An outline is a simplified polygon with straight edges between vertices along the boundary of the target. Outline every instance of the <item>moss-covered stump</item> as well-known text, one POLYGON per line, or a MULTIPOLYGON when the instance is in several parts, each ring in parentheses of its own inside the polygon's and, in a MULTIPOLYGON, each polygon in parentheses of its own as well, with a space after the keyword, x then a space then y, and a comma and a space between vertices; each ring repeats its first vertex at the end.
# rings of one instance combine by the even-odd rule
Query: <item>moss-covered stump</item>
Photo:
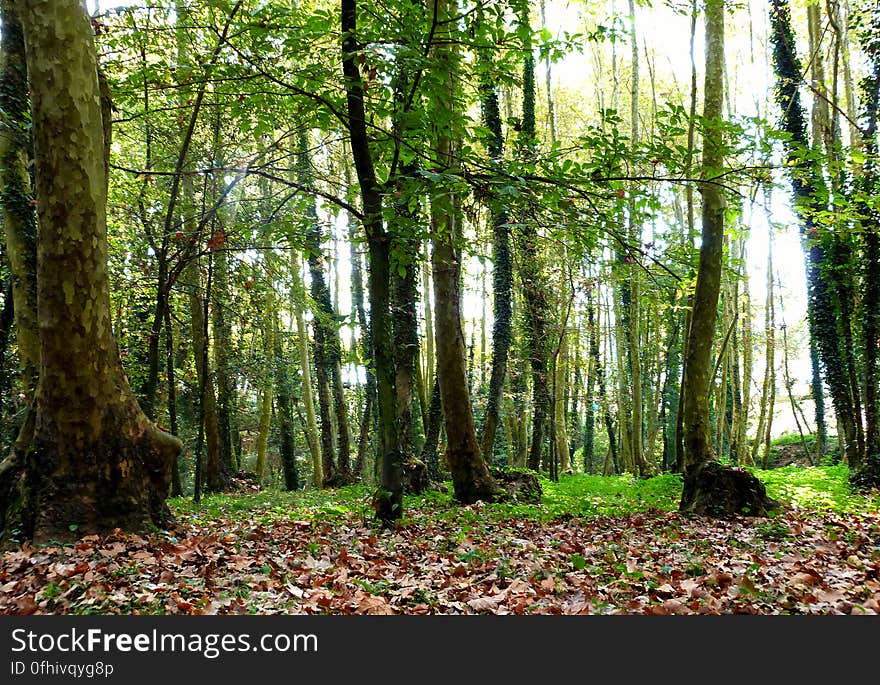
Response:
POLYGON ((424 462, 414 457, 405 460, 403 466, 403 478, 404 492, 408 494, 421 494, 427 490, 430 486, 427 467, 424 462))
POLYGON ((339 488, 354 484, 358 482, 358 477, 350 471, 336 470, 330 478, 324 478, 324 487, 331 489, 339 488))
POLYGON ((715 461, 711 461, 691 469, 685 476, 681 502, 679 508, 680 512, 720 518, 727 518, 739 515, 761 517, 767 515, 778 506, 777 502, 768 496, 764 485, 761 481, 747 471, 737 468, 727 467, 715 461))
POLYGON ((541 502, 543 491, 536 473, 530 470, 518 469, 502 469, 494 468, 489 471, 504 494, 500 499, 537 504, 541 502))

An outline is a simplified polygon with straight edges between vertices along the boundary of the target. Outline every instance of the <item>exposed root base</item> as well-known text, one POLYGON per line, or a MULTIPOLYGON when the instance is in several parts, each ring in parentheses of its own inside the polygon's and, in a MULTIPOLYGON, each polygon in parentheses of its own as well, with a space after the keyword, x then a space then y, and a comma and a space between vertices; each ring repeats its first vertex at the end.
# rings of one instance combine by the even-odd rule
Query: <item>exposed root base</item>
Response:
POLYGON ((736 516, 766 516, 778 506, 777 502, 767 496, 765 486, 753 475, 742 469, 727 467, 713 461, 702 464, 691 470, 685 476, 682 497, 679 510, 683 513, 697 514, 717 518, 730 518, 736 516))

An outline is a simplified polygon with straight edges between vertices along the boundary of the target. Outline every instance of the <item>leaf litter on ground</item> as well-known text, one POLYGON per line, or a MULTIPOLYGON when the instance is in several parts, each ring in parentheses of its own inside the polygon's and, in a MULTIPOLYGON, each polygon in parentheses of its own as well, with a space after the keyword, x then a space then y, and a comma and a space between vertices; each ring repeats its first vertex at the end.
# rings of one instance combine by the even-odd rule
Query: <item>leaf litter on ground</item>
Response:
POLYGON ((650 506, 621 515, 547 516, 539 506, 528 516, 492 505, 459 506, 433 498, 412 499, 404 522, 391 531, 375 529, 366 513, 346 506, 281 507, 266 495, 247 507, 224 499, 225 510, 206 511, 180 505, 176 529, 149 535, 87 535, 73 544, 27 545, 3 554, 0 566, 0 614, 650 614, 880 614, 880 515, 877 510, 833 512, 789 507, 772 518, 711 519, 687 516, 650 506))

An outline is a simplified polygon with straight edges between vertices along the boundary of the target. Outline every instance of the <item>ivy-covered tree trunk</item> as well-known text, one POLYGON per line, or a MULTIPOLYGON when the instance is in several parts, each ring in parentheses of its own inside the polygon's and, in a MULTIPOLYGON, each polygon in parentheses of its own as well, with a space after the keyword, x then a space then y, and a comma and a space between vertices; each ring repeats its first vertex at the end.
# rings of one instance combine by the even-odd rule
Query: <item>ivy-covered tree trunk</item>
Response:
MULTIPOLYGON (((499 420, 509 353, 512 339, 512 293, 513 279, 508 208, 489 197, 493 238, 493 323, 491 372, 481 438, 481 451, 487 462, 491 462, 497 428, 499 420)), ((487 151, 491 163, 500 163, 503 155, 503 138, 497 91, 487 79, 482 85, 482 108, 484 125, 488 130, 487 151)))
MULTIPOLYGON (((314 197, 309 197, 306 201, 305 213, 307 224, 306 233, 307 260, 309 265, 311 296, 313 304, 314 356, 318 389, 319 408, 321 421, 321 440, 324 482, 324 486, 335 486, 350 481, 348 413, 344 398, 340 372, 341 346, 336 325, 337 318, 332 303, 324 272, 323 238, 314 197), (336 420, 337 452, 334 454, 332 421, 334 413, 336 420)), ((306 187, 312 187, 313 183, 306 130, 299 133, 296 162, 299 183, 306 187)))
POLYGON ((95 50, 89 19, 79 0, 31 0, 15 3, 24 32, 31 89, 37 204, 40 232, 37 256, 37 303, 40 314, 40 362, 33 439, 16 470, 7 460, 0 469, 4 481, 17 470, 16 487, 1 488, 4 536, 22 536, 39 542, 108 532, 117 527, 138 531, 167 521, 166 499, 173 460, 182 446, 178 439, 157 429, 139 409, 121 364, 111 326, 106 231, 107 169, 104 149, 109 142, 101 107, 95 50))
POLYGON ((760 516, 767 512, 773 502, 767 498, 763 484, 749 473, 725 467, 715 460, 710 437, 709 395, 712 372, 711 356, 722 274, 725 202, 721 187, 713 181, 724 171, 724 149, 722 113, 724 58, 724 0, 707 0, 705 11, 706 57, 703 115, 705 126, 701 179, 702 207, 702 236, 698 273, 684 371, 684 382, 687 387, 684 409, 684 441, 685 475, 680 511, 711 515, 746 514, 760 516))
POLYGON ((299 489, 300 484, 295 452, 295 437, 293 429, 292 391, 288 357, 285 353, 282 331, 279 322, 279 316, 276 311, 272 324, 273 333, 272 367, 274 371, 274 390, 277 401, 277 409, 279 440, 279 454, 284 477, 285 489, 290 492, 299 489))
MULTIPOLYGON (((549 313, 548 295, 539 248, 540 239, 534 221, 526 220, 521 223, 518 238, 518 246, 520 254, 520 278, 523 296, 522 300, 526 323, 526 334, 532 381, 532 431, 527 463, 530 469, 537 470, 541 467, 546 424, 550 416, 551 404, 547 333, 549 313)), ((520 0, 516 5, 517 20, 523 28, 525 55, 523 65, 523 105, 520 135, 520 147, 523 155, 531 155, 536 142, 536 126, 535 109, 536 97, 535 62, 531 38, 530 11, 529 3, 520 0)))
POLYGON ((37 288, 36 279, 37 231, 36 212, 31 204, 32 194, 30 174, 31 146, 29 123, 29 100, 24 39, 20 22, 14 12, 12 0, 3 0, 0 4, 0 17, 2 21, 2 72, 0 76, 0 111, 2 115, 0 126, 0 204, 11 287, 21 386, 29 403, 32 399, 39 365, 39 337, 37 313, 37 288))
POLYGON ((824 368, 836 415, 842 430, 845 456, 852 467, 857 467, 860 462, 854 410, 844 361, 840 351, 837 318, 828 281, 830 275, 823 268, 827 258, 814 213, 826 209, 827 189, 815 162, 803 158, 804 153, 809 150, 805 113, 800 99, 799 88, 803 72, 795 51, 795 42, 787 0, 771 0, 770 13, 774 65, 777 77, 777 101, 782 113, 782 126, 789 136, 786 142, 788 156, 791 161, 790 176, 796 211, 800 219, 802 236, 807 252, 808 316, 811 338, 815 340, 821 363, 824 368))

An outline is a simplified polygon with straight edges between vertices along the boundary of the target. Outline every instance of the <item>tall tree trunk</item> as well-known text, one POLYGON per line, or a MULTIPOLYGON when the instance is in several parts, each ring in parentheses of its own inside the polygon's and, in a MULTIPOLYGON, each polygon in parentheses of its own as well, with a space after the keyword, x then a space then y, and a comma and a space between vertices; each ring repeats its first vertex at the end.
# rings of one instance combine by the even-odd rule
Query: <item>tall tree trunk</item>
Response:
MULTIPOLYGON (((768 410, 771 394, 771 387, 775 386, 775 335, 773 261, 773 251, 774 239, 772 225, 768 230, 768 248, 766 285, 767 297, 765 307, 765 368, 759 407, 759 416, 755 438, 750 454, 750 460, 752 464, 756 463, 759 449, 763 444, 768 421, 768 410)), ((769 415, 772 421, 773 408, 770 408, 769 415)))
MULTIPOLYGON (((532 434, 527 463, 530 469, 537 470, 541 467, 546 423, 550 416, 551 406, 547 331, 549 312, 549 306, 539 250, 540 241, 534 221, 525 220, 520 227, 518 246, 521 256, 520 278, 523 295, 522 301, 526 316, 529 357, 532 373, 533 416, 532 421, 532 434)), ((536 98, 535 63, 532 44, 528 2, 520 2, 517 7, 517 20, 525 29, 523 76, 523 113, 520 137, 521 155, 532 156, 536 141, 535 102, 536 98)))
POLYGON ((771 504, 760 481, 749 473, 722 467, 714 458, 709 431, 709 396, 712 370, 711 357, 722 271, 725 203, 721 187, 712 181, 723 172, 724 160, 723 123, 722 116, 724 57, 724 0, 707 0, 705 11, 706 57, 703 117, 706 123, 701 170, 702 216, 702 242, 684 375, 687 391, 684 406, 684 439, 685 479, 680 507, 681 511, 713 515, 739 514, 764 515, 771 504))
POLYGON ((571 473, 572 469, 569 447, 567 428, 566 406, 564 389, 567 384, 567 376, 569 360, 567 331, 564 330, 561 335, 559 349, 556 358, 554 380, 554 428, 555 446, 560 472, 571 473))
POLYGON ((406 198, 417 169, 414 164, 403 165, 398 181, 401 199, 393 203, 398 229, 393 239, 392 251, 396 262, 393 266, 393 304, 392 308, 398 427, 398 440, 406 461, 415 460, 413 407, 416 388, 416 368, 419 363, 419 343, 417 310, 419 261, 419 245, 415 238, 419 216, 419 209, 410 205, 406 198))
MULTIPOLYGON (((300 275, 300 263, 299 254, 294 248, 291 259, 291 274, 293 281, 291 296, 296 326, 297 346, 300 369, 302 401, 305 411, 305 430, 312 463, 312 477, 313 485, 317 488, 323 487, 324 479, 322 458, 319 434, 315 412, 311 374, 311 368, 307 329, 304 317, 303 304, 305 297, 304 287, 300 275)), ((293 236, 288 236, 288 243, 292 246, 294 242, 293 236)))
POLYGON ((379 422, 378 426, 381 460, 381 478, 380 487, 374 498, 377 516, 384 526, 402 517, 403 471, 403 459, 398 440, 393 338, 390 310, 390 239, 384 228, 382 198, 376 176, 366 125, 363 84, 356 60, 358 52, 357 29, 357 0, 341 0, 342 58, 348 119, 347 124, 354 164, 361 192, 363 215, 363 224, 369 251, 369 294, 371 310, 371 327, 372 355, 376 375, 379 422))
POLYGON ((357 450, 354 468, 354 473, 358 478, 363 476, 364 465, 369 444, 370 425, 375 404, 376 384, 371 351, 370 330, 365 311, 361 260, 361 256, 358 251, 355 239, 355 228, 354 217, 349 217, 351 250, 350 254, 352 289, 352 303, 357 320, 361 330, 361 358, 365 361, 366 371, 365 398, 360 427, 357 450))
MULTIPOLYGON (((644 457, 643 446, 643 399, 640 333, 640 304, 641 300, 640 285, 641 274, 639 262, 631 258, 628 272, 629 300, 626 350, 631 391, 630 450, 634 470, 642 478, 648 477, 653 472, 644 457)), ((639 141, 639 66, 635 8, 635 0, 628 0, 630 19, 631 63, 632 67, 630 112, 631 144, 635 147, 639 141)), ((635 196, 631 193, 628 205, 628 229, 630 242, 638 248, 641 244, 641 225, 637 222, 635 196)))
POLYGON ((152 425, 137 405, 120 361, 111 328, 106 227, 107 171, 105 154, 109 144, 109 124, 102 115, 95 50, 89 19, 79 0, 32 0, 16 4, 25 37, 27 65, 31 86, 37 205, 40 229, 37 257, 37 307, 40 314, 40 369, 35 399, 34 432, 29 451, 14 452, 0 467, 0 509, 5 537, 17 527, 36 541, 77 538, 86 533, 105 533, 117 528, 141 530, 167 521, 166 499, 173 460, 181 447, 180 441, 152 425))
MULTIPOLYGON (((228 315, 230 298, 229 285, 229 258, 227 250, 219 249, 213 256, 214 261, 213 290, 215 294, 212 309, 212 320, 215 342, 213 349, 214 366, 216 370, 216 388, 220 462, 227 473, 234 473, 237 469, 235 462, 233 444, 233 432, 235 405, 235 378, 230 361, 230 354, 233 350, 232 329, 228 315)), ((166 328, 166 335, 171 336, 171 331, 166 328)))
MULTIPOLYGON (((493 236, 493 310, 492 356, 488 395, 481 438, 481 451, 487 461, 491 463, 496 431, 499 420, 509 352, 512 339, 512 262, 510 244, 509 218, 507 208, 496 200, 490 207, 493 236)), ((483 123, 489 131, 487 150, 491 163, 500 163, 503 155, 503 138, 497 92, 491 83, 485 81, 482 85, 482 97, 483 123)))
MULTIPOLYGON (((866 489, 880 487, 880 407, 878 403, 878 384, 880 380, 878 373, 878 349, 880 345, 880 211, 875 207, 871 210, 863 200, 859 206, 864 249, 864 284, 862 337, 865 345, 864 360, 866 430, 866 452, 864 462, 851 477, 855 487, 866 489)), ((880 29, 880 15, 875 11, 870 19, 872 32, 866 34, 873 37, 865 41, 871 67, 868 78, 864 81, 864 103, 867 121, 863 134, 865 160, 859 184, 863 198, 876 197, 880 192, 880 172, 877 161, 878 147, 878 118, 880 114, 880 48, 875 37, 880 29)))
MULTIPOLYGON (((271 366, 265 369, 260 380, 261 385, 258 396, 259 418, 257 440, 256 478, 262 484, 266 477, 268 445, 272 410, 272 393, 275 382, 276 371, 272 366, 275 346, 274 337, 275 322, 277 314, 274 296, 270 288, 265 296, 262 304, 261 321, 263 349, 263 359, 271 366)), ((266 266, 268 270, 268 254, 265 254, 266 266)))
POLYGON ((209 358, 207 351, 209 342, 205 335, 206 328, 205 313, 205 294, 201 280, 200 260, 194 258, 186 268, 184 277, 190 288, 189 299, 193 356, 200 388, 205 388, 201 399, 204 403, 203 414, 205 437, 205 488, 207 492, 221 492, 227 487, 229 474, 224 471, 219 449, 219 431, 215 390, 210 366, 205 363, 209 358))
MULTIPOLYGON (((742 344, 742 376, 741 387, 742 407, 737 426, 738 433, 737 442, 737 463, 741 465, 753 465, 754 461, 751 457, 751 452, 748 445, 747 434, 751 403, 751 387, 753 375, 752 324, 751 300, 748 273, 743 275, 743 290, 741 301, 740 315, 742 326, 741 340, 742 344)), ((741 262, 746 265, 745 241, 743 241, 741 262)))
MULTIPOLYGON (((170 305, 164 309, 166 337, 166 365, 168 396, 167 401, 170 433, 175 436, 179 435, 177 416, 177 386, 175 370, 175 348, 174 333, 171 320, 171 309, 170 305)), ((179 454, 174 457, 172 468, 171 497, 178 497, 183 495, 180 471, 180 458, 179 454)))
MULTIPOLYGON (((789 136, 786 142, 787 151, 792 164, 789 168, 795 209, 800 219, 802 237, 807 251, 808 317, 811 338, 816 341, 820 360, 825 372, 839 424, 842 428, 845 456, 851 466, 857 467, 860 461, 859 447, 856 435, 856 421, 846 368, 839 345, 837 320, 827 270, 823 270, 826 254, 815 218, 815 212, 827 210, 825 183, 815 162, 802 159, 802 153, 810 148, 807 138, 805 113, 801 104, 799 88, 802 71, 796 53, 787 0, 771 0, 770 13, 774 65, 777 77, 777 100, 782 113, 782 126, 789 136)), ((814 392, 818 389, 814 376, 814 392)))
MULTIPOLYGON (((448 190, 441 189, 432 196, 431 206, 432 240, 432 268, 434 299, 435 330, 444 332, 435 340, 440 391, 447 438, 446 457, 452 475, 455 498, 466 505, 481 499, 494 499, 499 492, 480 453, 468 390, 465 345, 461 322, 460 279, 461 262, 455 245, 461 233, 455 201, 448 190)), ((434 105, 440 120, 450 122, 457 116, 454 108, 459 60, 452 42, 455 38, 452 22, 458 10, 455 0, 433 0, 439 25, 438 38, 434 52, 438 73, 443 85, 434 105)), ((436 132, 435 147, 438 162, 445 172, 454 172, 456 163, 455 142, 445 126, 436 132)))
MULTIPOLYGON (((336 323, 338 319, 334 310, 324 272, 324 261, 323 238, 314 197, 309 196, 305 210, 308 221, 306 239, 313 306, 314 352, 321 423, 321 436, 324 482, 325 486, 344 484, 351 481, 348 412, 341 380, 341 343, 336 323), (337 450, 334 456, 332 418, 335 413, 336 421, 337 450)), ((311 187, 313 183, 306 130, 299 133, 296 163, 299 183, 305 187, 311 187)))

